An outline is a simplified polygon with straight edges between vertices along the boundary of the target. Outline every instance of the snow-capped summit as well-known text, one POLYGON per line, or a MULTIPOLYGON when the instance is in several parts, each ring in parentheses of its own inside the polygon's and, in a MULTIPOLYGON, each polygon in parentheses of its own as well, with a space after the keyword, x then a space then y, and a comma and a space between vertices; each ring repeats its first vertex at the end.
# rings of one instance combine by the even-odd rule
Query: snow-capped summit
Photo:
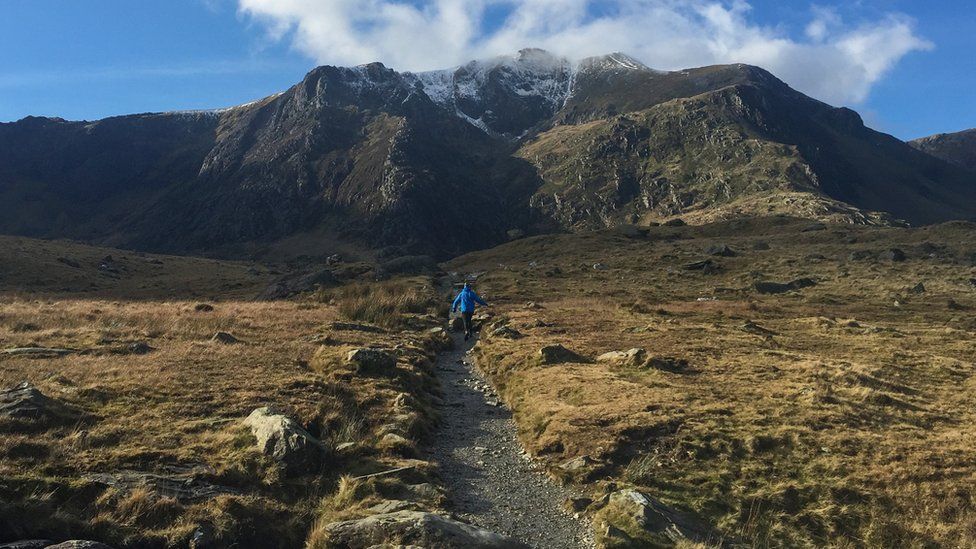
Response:
POLYGON ((543 119, 552 115, 561 107, 569 93, 574 64, 568 60, 540 49, 522 49, 516 54, 473 61, 452 69, 431 71, 405 75, 416 81, 433 101, 451 110, 464 119, 490 133, 517 136, 543 119))
POLYGON ((579 61, 577 65, 579 71, 646 71, 661 72, 650 68, 638 60, 624 53, 619 52, 615 52, 610 54, 585 58, 579 61))

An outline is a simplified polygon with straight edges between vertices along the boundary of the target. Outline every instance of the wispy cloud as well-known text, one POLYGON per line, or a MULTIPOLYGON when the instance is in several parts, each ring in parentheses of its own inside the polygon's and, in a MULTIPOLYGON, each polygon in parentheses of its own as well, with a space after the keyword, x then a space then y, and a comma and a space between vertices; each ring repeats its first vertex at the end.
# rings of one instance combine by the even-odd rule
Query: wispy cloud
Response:
POLYGON ((752 6, 744 0, 429 0, 411 3, 391 0, 238 0, 239 13, 265 26, 273 40, 290 40, 294 47, 319 63, 354 64, 380 60, 401 70, 421 70, 451 66, 471 59, 513 51, 526 46, 542 47, 573 58, 624 50, 656 68, 673 69, 720 63, 741 62, 762 65, 802 91, 831 103, 858 103, 866 99, 872 87, 908 53, 934 47, 917 34, 912 19, 893 13, 872 21, 849 23, 831 9, 815 8, 801 37, 790 36, 779 26, 758 25, 751 16, 752 6), (487 11, 492 8, 507 10, 504 22, 486 34, 481 31, 487 11))
POLYGON ((135 67, 129 66, 120 66, 75 68, 63 70, 49 70, 23 71, 0 74, 0 89, 22 88, 79 82, 130 81, 151 78, 174 78, 207 75, 226 75, 256 73, 278 69, 282 64, 263 60, 245 59, 247 60, 218 60, 168 65, 135 67))

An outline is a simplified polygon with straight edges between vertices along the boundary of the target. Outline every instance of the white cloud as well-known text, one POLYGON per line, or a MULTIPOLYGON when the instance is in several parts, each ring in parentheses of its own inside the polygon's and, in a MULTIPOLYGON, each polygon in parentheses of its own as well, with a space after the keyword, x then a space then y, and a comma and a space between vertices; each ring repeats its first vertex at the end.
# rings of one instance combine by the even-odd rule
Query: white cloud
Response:
POLYGON ((867 23, 847 24, 834 10, 815 6, 801 38, 792 37, 779 26, 762 26, 750 18, 752 6, 744 0, 428 0, 406 4, 403 0, 238 0, 239 12, 265 25, 275 40, 291 40, 294 47, 320 63, 346 65, 380 61, 401 70, 421 70, 448 67, 476 58, 512 52, 526 46, 539 47, 574 58, 618 51, 626 52, 659 69, 674 69, 720 63, 746 62, 767 68, 799 90, 834 104, 863 102, 874 85, 909 52, 930 49, 933 45, 917 35, 911 19, 896 13, 867 23), (489 32, 482 32, 488 8, 507 9, 507 19, 489 32))

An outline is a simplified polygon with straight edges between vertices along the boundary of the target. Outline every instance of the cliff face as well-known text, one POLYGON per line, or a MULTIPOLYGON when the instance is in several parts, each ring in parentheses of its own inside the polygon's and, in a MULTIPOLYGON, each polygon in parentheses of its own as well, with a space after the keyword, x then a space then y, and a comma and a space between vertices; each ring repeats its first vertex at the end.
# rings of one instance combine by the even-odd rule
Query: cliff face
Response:
POLYGON ((911 141, 909 144, 919 150, 976 173, 976 128, 954 133, 940 134, 911 141))

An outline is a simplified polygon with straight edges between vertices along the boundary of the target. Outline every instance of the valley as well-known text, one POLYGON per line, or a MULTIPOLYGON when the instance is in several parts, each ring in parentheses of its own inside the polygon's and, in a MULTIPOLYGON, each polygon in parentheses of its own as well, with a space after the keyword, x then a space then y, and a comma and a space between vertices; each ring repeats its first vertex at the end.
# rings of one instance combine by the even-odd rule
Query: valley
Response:
POLYGON ((976 513, 970 489, 976 480, 976 176, 971 131, 905 142, 866 126, 858 113, 807 97, 760 67, 734 63, 660 72, 623 53, 572 60, 532 48, 443 70, 409 73, 378 64, 316 67, 290 89, 246 104, 215 110, 133 114, 92 121, 31 117, 0 125, 0 548, 39 549, 67 540, 93 540, 73 548, 459 548, 966 547, 976 545, 976 513), (474 313, 475 339, 463 338, 450 303, 465 282, 492 304, 474 313))

